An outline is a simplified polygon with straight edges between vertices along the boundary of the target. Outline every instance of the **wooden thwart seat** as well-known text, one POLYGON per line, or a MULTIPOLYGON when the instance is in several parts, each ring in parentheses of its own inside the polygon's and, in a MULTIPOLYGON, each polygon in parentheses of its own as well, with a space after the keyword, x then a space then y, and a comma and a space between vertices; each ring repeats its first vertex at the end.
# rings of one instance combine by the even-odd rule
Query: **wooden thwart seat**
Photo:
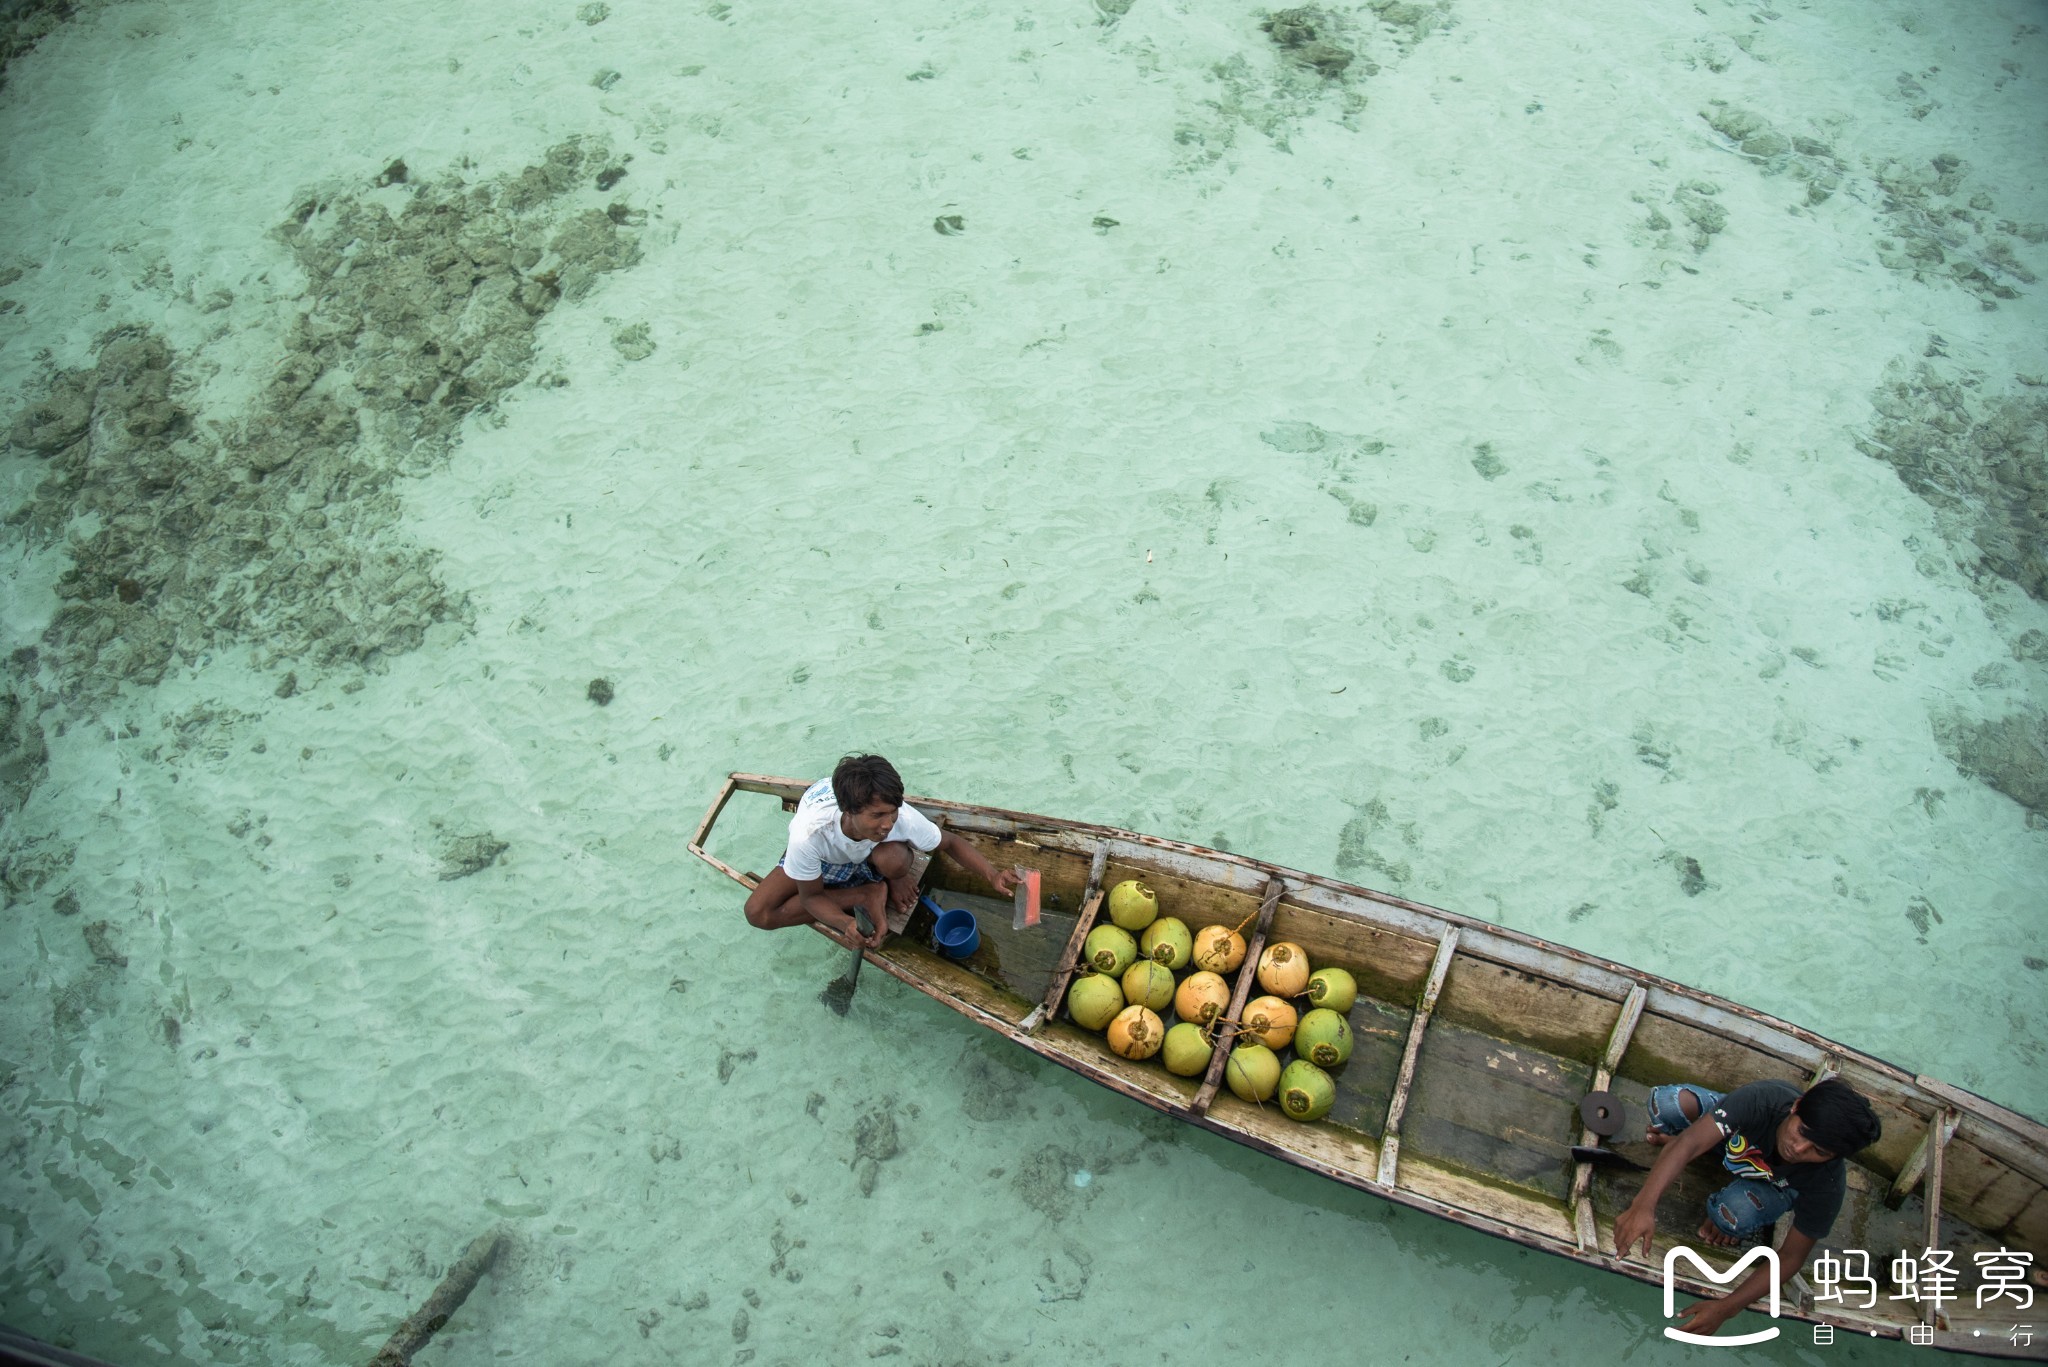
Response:
MULTIPOLYGON (((1645 987, 1638 983, 1630 988, 1593 1081, 1591 1091, 1604 1092, 1611 1087, 1615 1071, 1626 1052, 1640 1018, 1647 995, 1645 987)), ((1582 1159, 1576 1165, 1570 1199, 1578 1246, 1583 1251, 1598 1251, 1598 1237, 1590 1195, 1593 1164, 1582 1159)), ((1599 1144, 1600 1138, 1589 1128, 1582 1131, 1580 1144, 1590 1146, 1599 1144)))
POLYGON ((1400 1070, 1390 1099, 1375 1182, 1384 1188, 1394 1185, 1397 1176, 1401 1121, 1413 1083, 1423 1037, 1441 991, 1460 937, 1460 928, 1449 927, 1439 942, 1428 979, 1412 1020, 1400 1070))
MULTIPOLYGON (((1256 967, 1285 887, 1281 880, 1273 879, 1265 886, 1252 937, 1248 940, 1246 952, 1224 1021, 1239 1021, 1256 975, 1256 967)), ((1225 1042, 1219 1042, 1206 1071, 1201 1086, 1187 1109, 1194 1115, 1206 1114, 1222 1082, 1230 1051, 1225 1042)))

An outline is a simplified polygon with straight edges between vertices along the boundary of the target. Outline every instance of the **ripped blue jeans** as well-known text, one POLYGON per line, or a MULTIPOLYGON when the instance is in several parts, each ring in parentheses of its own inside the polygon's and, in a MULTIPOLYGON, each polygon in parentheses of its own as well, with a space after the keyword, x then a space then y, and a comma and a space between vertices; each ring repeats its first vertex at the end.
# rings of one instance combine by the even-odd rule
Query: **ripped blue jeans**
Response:
MULTIPOLYGON (((1751 1178, 1739 1178, 1713 1194, 1707 1201, 1707 1217, 1723 1233, 1742 1241, 1766 1235, 1779 1218, 1794 1208, 1798 1195, 1790 1188, 1751 1178)), ((1691 1092, 1706 1123, 1713 1124, 1710 1114, 1723 1095, 1692 1083, 1652 1087, 1648 1100, 1650 1128, 1659 1134, 1676 1135, 1692 1125, 1681 1108, 1680 1093, 1691 1092)))

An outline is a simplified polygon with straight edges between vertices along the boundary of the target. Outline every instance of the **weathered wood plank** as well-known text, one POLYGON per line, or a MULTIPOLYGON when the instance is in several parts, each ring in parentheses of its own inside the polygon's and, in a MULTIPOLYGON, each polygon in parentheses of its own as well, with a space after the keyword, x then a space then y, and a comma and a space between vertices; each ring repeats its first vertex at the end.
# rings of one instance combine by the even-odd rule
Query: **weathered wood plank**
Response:
MULTIPOLYGON (((1227 1024, 1239 1021, 1256 976, 1257 962, 1286 886, 1282 880, 1274 879, 1267 884, 1259 905, 1253 934, 1248 938, 1246 955, 1239 967, 1228 1010, 1221 1020, 1227 1024)), ((1207 1110, 1213 1102, 1222 1083, 1229 1053, 1233 1046, 1230 1040, 1219 1039, 1202 1082, 1191 1103, 1192 1110, 1198 1114, 1207 1110)))
POLYGON ((1966 1169, 1973 1152, 1959 1137, 1945 1151, 1948 1170, 1945 1182, 1944 1207, 1947 1212, 1973 1226, 1989 1229, 2005 1228, 2022 1213, 2041 1184, 2035 1179, 1975 1154, 1976 1161, 1982 1165, 1977 1177, 1988 1171, 1993 1174, 1990 1181, 1979 1183, 1973 1179, 1974 1192, 1966 1198, 1959 1195, 1959 1169, 1966 1169))
POLYGON ((2037 1186, 2033 1195, 2019 1213, 2004 1229, 1993 1232, 1999 1235, 2001 1244, 2009 1239, 2023 1247, 2036 1251, 2036 1266, 2048 1260, 2048 1188, 2037 1186))
POLYGON ((1509 966, 1464 956, 1456 975, 1447 983, 1436 1009, 1436 1018, 1534 1046, 1543 1052, 1595 1064, 1609 1035, 1616 1007, 1615 1000, 1509 966))
POLYGON ((1656 1010, 1657 992, 1650 991, 1629 1049, 1616 1069, 1617 1075, 1629 1077, 1648 1085, 1691 1082, 1722 1092, 1761 1078, 1778 1078, 1798 1086, 1810 1070, 1807 1065, 1770 1054, 1703 1028, 1690 1021, 1663 1015, 1656 1010))
POLYGON ((1422 1041, 1458 947, 1461 931, 1455 926, 1447 930, 1438 946, 1431 971, 1413 1017, 1400 1071, 1389 1104, 1380 1153, 1376 1181, 1382 1187, 1392 1187, 1397 1179, 1401 1120, 1413 1081, 1422 1041))

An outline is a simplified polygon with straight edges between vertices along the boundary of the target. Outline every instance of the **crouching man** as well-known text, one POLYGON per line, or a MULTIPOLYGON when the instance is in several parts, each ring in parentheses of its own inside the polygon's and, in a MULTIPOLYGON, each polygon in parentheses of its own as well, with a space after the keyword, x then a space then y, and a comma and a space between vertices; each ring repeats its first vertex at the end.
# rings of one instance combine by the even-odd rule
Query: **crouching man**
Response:
MULTIPOLYGON (((1710 1197, 1694 1239, 1729 1249, 1768 1239, 1776 1220, 1790 1211, 1793 1227, 1778 1250, 1780 1283, 1798 1273, 1814 1246, 1829 1233, 1842 1205, 1846 1186, 1844 1160, 1879 1140, 1882 1128, 1867 1100, 1839 1078, 1829 1078, 1802 1093, 1790 1083, 1773 1080, 1753 1081, 1724 1094, 1691 1084, 1657 1087, 1650 1092, 1647 1142, 1664 1147, 1638 1195, 1614 1223, 1616 1252, 1626 1258, 1639 1242, 1649 1255, 1656 1205, 1686 1164, 1715 1150, 1734 1180, 1710 1197)), ((1771 1289, 1769 1267, 1761 1264, 1726 1296, 1692 1305, 1681 1313, 1677 1329, 1707 1336, 1771 1289)))
POLYGON ((1015 874, 996 870, 970 843, 942 829, 904 801, 904 786, 896 769, 880 755, 853 755, 840 760, 831 777, 813 784, 803 795, 791 820, 786 854, 747 898, 744 915, 756 928, 773 929, 816 923, 846 946, 878 947, 887 939, 889 912, 906 912, 916 903, 915 855, 941 852, 1007 895, 1015 890, 1015 874), (855 917, 863 912, 871 928, 864 935, 855 917))

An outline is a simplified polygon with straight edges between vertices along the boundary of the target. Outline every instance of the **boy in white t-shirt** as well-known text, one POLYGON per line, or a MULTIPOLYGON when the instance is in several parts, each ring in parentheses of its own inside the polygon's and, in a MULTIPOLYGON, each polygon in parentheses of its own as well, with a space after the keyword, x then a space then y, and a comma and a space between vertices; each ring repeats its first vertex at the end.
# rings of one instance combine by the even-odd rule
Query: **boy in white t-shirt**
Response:
POLYGON ((903 801, 904 787, 895 767, 878 755, 855 755, 841 759, 829 780, 821 780, 806 790, 792 818, 786 854, 747 898, 744 911, 750 924, 766 930, 815 922, 843 944, 878 947, 886 940, 889 910, 906 911, 916 902, 915 852, 946 854, 989 883, 1003 896, 1015 891, 1015 874, 996 870, 970 843, 939 827, 903 801), (863 937, 854 914, 864 909, 873 931, 863 937))

